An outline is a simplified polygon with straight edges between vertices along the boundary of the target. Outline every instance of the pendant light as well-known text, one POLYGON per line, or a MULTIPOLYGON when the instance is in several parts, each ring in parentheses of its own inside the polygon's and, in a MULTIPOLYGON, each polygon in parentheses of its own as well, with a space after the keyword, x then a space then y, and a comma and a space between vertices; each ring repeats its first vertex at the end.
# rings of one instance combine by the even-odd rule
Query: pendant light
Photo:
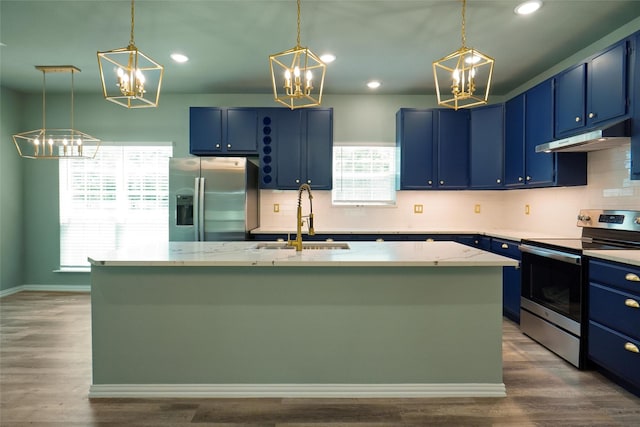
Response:
POLYGON ((131 28, 129 46, 123 48, 97 53, 104 98, 110 101, 128 108, 136 108, 157 107, 159 99, 164 67, 137 49, 134 42, 134 29, 135 15, 134 0, 131 0, 131 28))
POLYGON ((466 46, 465 22, 466 0, 462 0, 462 25, 461 29, 462 45, 458 50, 432 63, 438 101, 438 105, 456 109, 487 104, 494 64, 494 59, 472 48, 466 46))
POLYGON ((324 80, 327 65, 307 47, 302 47, 300 43, 300 0, 297 0, 297 45, 291 49, 269 56, 272 81, 275 101, 288 107, 293 110, 299 108, 317 106, 321 104, 324 80))
POLYGON ((74 129, 74 73, 81 71, 77 67, 69 65, 62 66, 36 66, 43 74, 42 119, 42 128, 13 135, 13 140, 19 155, 24 158, 37 159, 94 158, 100 145, 100 140, 85 133, 74 129), (70 129, 47 129, 46 124, 46 73, 71 73, 71 100, 70 129))

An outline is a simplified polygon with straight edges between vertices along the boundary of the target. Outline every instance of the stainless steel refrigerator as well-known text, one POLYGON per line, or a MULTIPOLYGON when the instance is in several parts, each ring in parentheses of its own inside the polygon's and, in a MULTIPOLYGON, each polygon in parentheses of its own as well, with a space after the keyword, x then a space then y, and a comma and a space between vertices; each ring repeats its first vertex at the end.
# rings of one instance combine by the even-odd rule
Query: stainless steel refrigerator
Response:
POLYGON ((170 158, 169 189, 170 193, 169 208, 169 241, 216 241, 245 240, 250 230, 259 227, 259 214, 258 167, 247 158, 227 157, 191 157, 187 158, 170 158))

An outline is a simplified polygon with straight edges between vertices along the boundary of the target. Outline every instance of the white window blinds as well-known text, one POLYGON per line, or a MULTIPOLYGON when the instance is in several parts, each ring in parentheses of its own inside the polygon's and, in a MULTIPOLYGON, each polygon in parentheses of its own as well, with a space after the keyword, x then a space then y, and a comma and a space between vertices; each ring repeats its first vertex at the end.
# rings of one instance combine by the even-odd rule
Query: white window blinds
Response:
POLYGON ((360 145, 338 145, 333 147, 333 179, 332 202, 337 205, 394 205, 396 200, 395 147, 380 145, 360 145))
POLYGON ((172 153, 172 146, 101 146, 94 160, 75 160, 67 159, 59 161, 60 209, 60 268, 88 267, 87 256, 141 243, 166 242, 168 238, 168 160, 172 153))

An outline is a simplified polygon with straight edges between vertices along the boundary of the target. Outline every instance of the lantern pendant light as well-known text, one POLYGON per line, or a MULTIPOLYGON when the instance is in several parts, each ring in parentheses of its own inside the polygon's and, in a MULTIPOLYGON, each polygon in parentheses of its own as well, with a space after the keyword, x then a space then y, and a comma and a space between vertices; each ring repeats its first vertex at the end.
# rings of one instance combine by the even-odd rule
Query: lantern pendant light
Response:
POLYGON ((438 102, 438 105, 455 109, 487 104, 494 64, 494 59, 472 48, 466 46, 465 22, 466 0, 462 0, 462 46, 454 52, 432 63, 438 102))
POLYGON ((134 0, 131 0, 131 28, 129 45, 125 48, 116 49, 97 53, 104 98, 110 101, 128 108, 138 108, 157 107, 159 99, 164 67, 137 49, 134 42, 134 29, 135 15, 134 0))
POLYGON ((270 68, 275 101, 292 109, 317 106, 321 104, 324 81, 326 69, 326 64, 307 47, 302 47, 300 43, 300 0, 297 0, 297 44, 294 48, 269 56, 270 68))

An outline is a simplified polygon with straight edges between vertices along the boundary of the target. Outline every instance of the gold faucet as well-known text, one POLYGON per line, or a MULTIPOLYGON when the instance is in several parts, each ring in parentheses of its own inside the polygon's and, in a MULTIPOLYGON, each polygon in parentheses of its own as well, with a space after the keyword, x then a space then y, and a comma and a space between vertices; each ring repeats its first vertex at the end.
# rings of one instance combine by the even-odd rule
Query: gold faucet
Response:
POLYGON ((295 247, 296 251, 302 251, 302 232, 303 218, 308 218, 308 235, 312 236, 315 234, 313 224, 313 217, 312 198, 311 187, 305 183, 300 186, 298 190, 299 191, 298 196, 297 219, 297 232, 295 240, 288 240, 288 246, 292 246, 295 247), (310 209, 310 214, 306 217, 302 217, 302 205, 301 207, 302 194, 305 190, 308 192, 310 209))

